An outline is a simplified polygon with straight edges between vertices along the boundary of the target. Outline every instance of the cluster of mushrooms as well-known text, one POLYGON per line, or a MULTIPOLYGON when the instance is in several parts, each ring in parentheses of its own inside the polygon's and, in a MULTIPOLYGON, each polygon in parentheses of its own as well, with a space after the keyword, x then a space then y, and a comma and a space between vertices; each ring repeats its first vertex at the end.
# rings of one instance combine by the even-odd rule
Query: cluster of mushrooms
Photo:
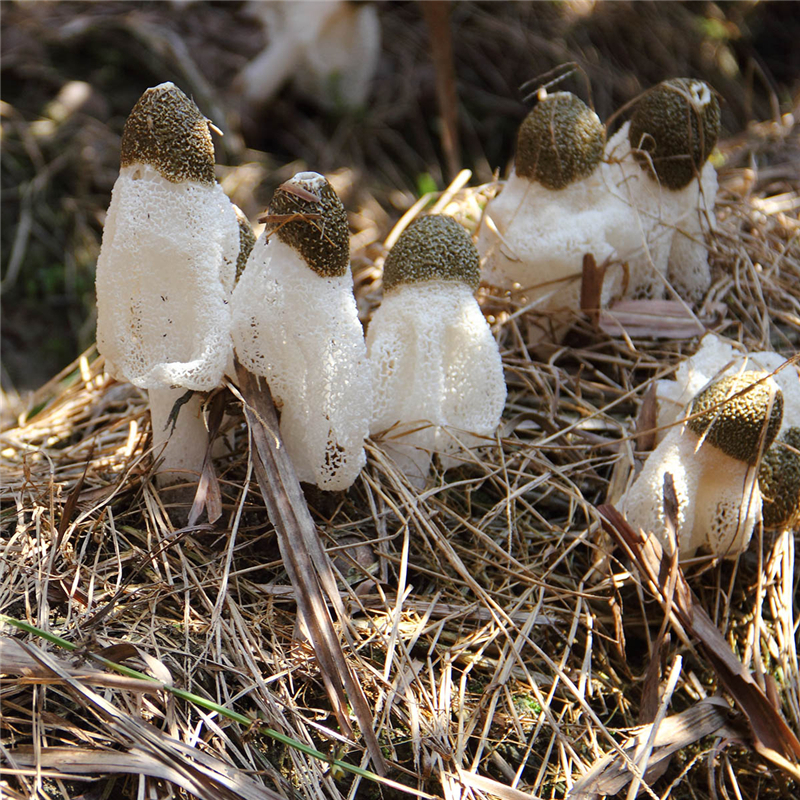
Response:
POLYGON ((672 79, 655 86, 637 102, 631 117, 610 139, 599 117, 575 95, 564 91, 543 96, 522 124, 518 136, 514 169, 501 194, 488 205, 479 229, 478 247, 484 259, 485 282, 524 296, 530 309, 538 313, 542 321, 531 345, 542 339, 562 336, 579 306, 584 254, 590 254, 605 271, 600 303, 604 308, 614 299, 680 297, 690 302, 701 299, 711 285, 705 235, 715 224, 713 211, 717 187, 716 171, 708 161, 720 130, 720 108, 714 92, 701 80, 672 79))
MULTIPOLYGON (((329 491, 351 487, 366 461, 364 442, 370 434, 413 484, 424 486, 435 452, 444 470, 457 461, 457 452, 491 442, 505 406, 506 388, 498 345, 474 295, 480 282, 523 294, 550 319, 549 329, 563 332, 568 316, 578 310, 583 256, 590 252, 605 269, 601 303, 624 296, 661 297, 672 291, 689 301, 699 299, 711 284, 704 233, 712 227, 717 174, 707 161, 719 132, 719 107, 713 92, 701 81, 678 79, 662 83, 641 98, 630 120, 609 140, 597 115, 572 93, 543 94, 520 128, 514 170, 501 193, 487 205, 474 245, 466 230, 448 215, 422 215, 402 233, 383 263, 383 300, 364 335, 353 294, 347 216, 329 181, 315 172, 301 172, 275 190, 260 238, 215 180, 213 145, 208 122, 194 103, 170 82, 145 91, 123 128, 121 167, 108 212, 97 270, 98 346, 110 375, 149 391, 154 451, 161 459, 159 478, 161 485, 199 474, 210 450, 201 408, 202 396, 234 375, 234 359, 267 382, 280 412, 280 433, 300 479, 329 491)), ((704 546, 717 554, 733 554, 745 547, 757 516, 783 525, 800 502, 784 503, 785 459, 799 455, 800 411, 776 442, 790 395, 800 400, 797 371, 791 366, 794 384, 779 387, 768 373, 742 369, 731 377, 728 364, 705 368, 700 395, 675 400, 679 413, 690 404, 689 420, 666 435, 622 501, 631 522, 666 537, 659 479, 672 473, 680 503, 679 545, 684 556, 704 546), (734 468, 718 469, 719 452, 739 465, 736 488, 721 488, 734 468), (740 514, 734 496, 749 498, 740 514), (736 453, 726 450, 725 439, 736 442, 736 453), (719 497, 712 509, 702 498, 719 497)), ((800 495, 800 467, 794 466, 795 488, 800 495)), ((758 368, 776 368, 766 356, 758 368)), ((678 396, 664 389, 664 404, 678 396)))
POLYGON ((120 175, 114 187, 97 268, 98 346, 110 374, 149 391, 154 449, 162 458, 159 479, 162 485, 200 472, 209 446, 198 393, 212 391, 234 372, 234 356, 251 372, 266 379, 281 413, 281 435, 299 479, 330 491, 351 487, 366 461, 364 441, 370 433, 385 432, 386 449, 412 481, 425 483, 433 451, 446 455, 492 435, 503 413, 506 391, 498 346, 474 296, 479 282, 479 256, 465 229, 449 217, 433 215, 420 218, 401 235, 384 263, 384 302, 373 318, 366 341, 354 299, 346 212, 328 180, 314 172, 301 172, 277 189, 269 206, 264 234, 256 241, 249 224, 214 179, 214 150, 207 121, 193 102, 171 82, 147 90, 132 111, 123 131, 120 175))

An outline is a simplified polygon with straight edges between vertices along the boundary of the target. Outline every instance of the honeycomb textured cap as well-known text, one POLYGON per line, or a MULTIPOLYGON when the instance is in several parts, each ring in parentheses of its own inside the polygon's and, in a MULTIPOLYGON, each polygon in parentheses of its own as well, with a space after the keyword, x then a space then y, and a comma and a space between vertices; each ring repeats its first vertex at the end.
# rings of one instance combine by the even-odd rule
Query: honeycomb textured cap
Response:
POLYGON ((779 431, 783 414, 783 395, 774 382, 763 380, 768 374, 758 371, 746 371, 736 375, 724 377, 701 392, 693 400, 687 427, 699 437, 733 458, 752 465, 756 464, 759 452, 766 452, 774 441, 779 431))
POLYGON ((323 277, 343 276, 350 264, 348 220, 343 204, 331 185, 324 176, 313 172, 297 173, 290 181, 277 188, 269 206, 266 222, 274 227, 274 235, 297 252, 314 272, 323 277), (309 195, 315 196, 318 200, 311 199, 309 195))
POLYGON ((175 183, 187 181, 211 185, 215 183, 214 164, 214 148, 207 121, 193 101, 170 81, 146 90, 134 107, 124 126, 121 147, 121 168, 137 163, 150 164, 166 179, 175 183))
POLYGON ((678 78, 662 82, 645 94, 637 103, 629 129, 629 141, 635 156, 644 169, 666 187, 675 190, 685 187, 697 176, 716 145, 720 130, 720 107, 714 92, 705 82, 693 79, 678 78))
POLYGON ((758 480, 762 495, 762 510, 764 526, 768 528, 782 528, 790 526, 800 518, 800 428, 790 427, 784 433, 779 441, 774 444, 764 456, 761 463, 758 480))
POLYGON ((237 220, 239 231, 239 250, 237 258, 235 280, 238 281, 244 269, 250 254, 255 244, 256 240, 255 234, 249 221, 246 216, 238 206, 232 203, 237 220))
POLYGON ((537 181, 550 190, 562 189, 576 180, 587 177, 594 171, 602 159, 606 140, 606 129, 596 114, 576 96, 568 92, 557 92, 546 97, 537 104, 523 121, 518 133, 515 166, 516 173, 522 177, 537 181))
POLYGON ((403 284, 418 283, 434 280, 457 281, 468 285, 473 291, 477 289, 480 282, 479 256, 476 248, 464 227, 450 216, 433 214, 419 217, 402 233, 387 256, 383 268, 383 288, 388 291, 403 284))

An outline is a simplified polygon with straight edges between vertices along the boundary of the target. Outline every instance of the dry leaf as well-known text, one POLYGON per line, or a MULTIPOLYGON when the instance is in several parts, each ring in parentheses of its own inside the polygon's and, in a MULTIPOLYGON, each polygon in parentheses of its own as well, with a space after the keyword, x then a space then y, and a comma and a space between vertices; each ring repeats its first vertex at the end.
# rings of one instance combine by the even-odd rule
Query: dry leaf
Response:
MULTIPOLYGON (((282 796, 258 784, 240 770, 178 740, 171 737, 149 724, 122 711, 105 698, 94 692, 70 674, 60 660, 31 644, 23 644, 17 640, 17 645, 44 669, 68 685, 82 704, 105 721, 107 733, 126 745, 131 753, 142 756, 146 761, 138 760, 138 764, 153 765, 153 774, 171 781, 202 800, 285 800, 282 796)), ((76 756, 73 760, 72 753, 82 752, 76 748, 54 748, 52 763, 54 768, 69 774, 71 764, 76 773, 81 774, 81 769, 91 773, 105 751, 83 750, 84 756, 83 762, 76 756)), ((24 748, 14 749, 16 763, 23 763, 24 748)), ((121 759, 115 763, 125 771, 130 762, 121 759)), ((35 768, 44 762, 35 760, 30 764, 35 768)), ((104 758, 119 758, 121 753, 104 758)))
MULTIPOLYGON (((702 701, 682 712, 663 719, 655 732, 644 778, 649 782, 657 778, 665 764, 665 760, 670 758, 674 752, 692 744, 705 736, 712 735, 727 725, 730 711, 729 706, 721 700, 712 698, 702 701)), ((622 790, 634 777, 620 753, 613 753, 597 761, 587 774, 574 784, 568 796, 569 800, 586 800, 604 795, 612 795, 622 790)), ((652 732, 653 723, 629 731, 629 737, 622 747, 633 763, 638 765, 642 755, 646 753, 646 746, 652 732)))
POLYGON ((29 768, 29 774, 35 775, 40 768, 43 772, 43 776, 68 778, 77 775, 89 775, 95 778, 99 774, 124 774, 143 775, 168 781, 196 796, 208 798, 237 797, 243 800, 286 800, 283 796, 257 784, 239 771, 232 781, 230 775, 231 767, 203 753, 206 769, 215 769, 231 785, 223 793, 210 784, 207 791, 199 790, 197 781, 187 777, 185 773, 169 765, 162 760, 133 746, 129 751, 104 750, 75 747, 42 747, 36 753, 30 745, 13 749, 14 762, 17 766, 29 768))
POLYGON ((477 773, 458 768, 458 778, 467 787, 485 792, 503 800, 540 800, 537 797, 529 793, 513 788, 493 779, 481 775, 477 773))
POLYGON ((747 718, 751 731, 754 749, 765 758, 796 780, 800 779, 800 741, 731 649, 727 641, 705 611, 697 602, 678 564, 674 563, 670 566, 656 537, 634 531, 617 509, 610 505, 598 506, 604 528, 626 551, 637 566, 641 575, 650 589, 688 634, 699 639, 704 654, 716 672, 720 681, 747 718), (674 593, 667 588, 669 575, 674 575, 674 593))
MULTIPOLYGON (((52 671, 41 664, 19 640, 9 637, 0 637, 0 670, 4 674, 22 676, 20 683, 58 683, 63 681, 53 677, 52 671)), ((160 684, 153 681, 131 678, 122 675, 110 674, 87 664, 74 665, 67 661, 53 655, 49 656, 57 662, 64 673, 88 685, 109 687, 136 692, 156 693, 162 688, 160 684)))
POLYGON ((676 301, 662 300, 623 300, 600 312, 598 324, 601 330, 609 336, 650 337, 670 339, 682 339, 704 334, 705 330, 704 326, 685 304, 676 301))
POLYGON ((361 687, 346 660, 326 602, 326 598, 335 608, 345 631, 347 616, 338 589, 329 557, 321 544, 293 466, 280 440, 278 422, 271 395, 266 384, 261 388, 256 378, 237 362, 236 366, 241 394, 245 402, 244 409, 251 435, 254 470, 271 520, 275 527, 283 562, 296 593, 296 599, 302 620, 306 627, 339 723, 347 735, 353 735, 347 703, 349 699, 377 772, 385 775, 385 764, 381 749, 374 732, 374 722, 361 687))
POLYGON ((656 384, 653 380, 644 395, 636 422, 636 442, 638 451, 649 452, 655 447, 656 441, 657 411, 657 403, 656 384))

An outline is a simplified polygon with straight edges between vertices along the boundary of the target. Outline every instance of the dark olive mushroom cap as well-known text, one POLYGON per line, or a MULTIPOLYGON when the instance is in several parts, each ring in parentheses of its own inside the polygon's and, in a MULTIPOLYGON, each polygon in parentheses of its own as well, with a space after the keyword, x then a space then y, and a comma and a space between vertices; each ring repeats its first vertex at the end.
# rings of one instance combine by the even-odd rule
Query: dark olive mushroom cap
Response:
POLYGON ((214 164, 214 149, 207 119, 201 113, 195 103, 170 81, 146 90, 134 107, 124 126, 121 147, 121 168, 137 163, 150 164, 167 180, 177 183, 188 181, 213 185, 215 181, 214 164))
POLYGON ((758 480, 762 496, 762 513, 764 526, 768 528, 783 528, 794 524, 800 516, 800 428, 792 427, 787 429, 779 441, 774 444, 764 456, 761 463, 758 480))
POLYGON ((747 371, 739 374, 722 378, 698 394, 693 400, 687 426, 699 437, 733 458, 752 465, 756 464, 759 452, 766 452, 775 440, 781 425, 783 410, 783 394, 776 388, 768 420, 771 391, 770 385, 762 380, 767 374, 757 371, 747 371))
POLYGON ((243 271, 247 261, 256 241, 256 237, 248 219, 238 206, 232 204, 236 215, 239 228, 239 250, 236 265, 236 273, 235 280, 238 281, 243 271))
POLYGON ((562 189, 574 181, 588 176, 595 170, 603 156, 606 138, 606 129, 596 114, 576 96, 568 92, 558 92, 546 96, 532 109, 523 122, 518 133, 515 163, 516 174, 524 178, 537 181, 550 190, 562 189))
POLYGON ((339 277, 345 274, 350 262, 349 239, 349 227, 346 213, 341 201, 331 185, 323 176, 312 172, 297 173, 291 180, 276 189, 268 209, 268 215, 265 220, 274 231, 274 236, 298 252, 312 270, 322 277, 339 277), (310 199, 310 195, 316 196, 319 200, 310 199))
POLYGON ((630 123, 628 138, 636 158, 649 175, 671 190, 676 190, 687 186, 700 171, 716 145, 720 130, 720 108, 715 94, 707 84, 699 80, 678 78, 662 82, 645 94, 638 102, 630 123))
POLYGON ((386 258, 383 269, 383 289, 388 291, 403 284, 418 283, 434 280, 455 281, 465 283, 475 292, 480 282, 479 256, 476 248, 464 227, 451 217, 445 215, 434 214, 418 217, 399 237, 386 258))

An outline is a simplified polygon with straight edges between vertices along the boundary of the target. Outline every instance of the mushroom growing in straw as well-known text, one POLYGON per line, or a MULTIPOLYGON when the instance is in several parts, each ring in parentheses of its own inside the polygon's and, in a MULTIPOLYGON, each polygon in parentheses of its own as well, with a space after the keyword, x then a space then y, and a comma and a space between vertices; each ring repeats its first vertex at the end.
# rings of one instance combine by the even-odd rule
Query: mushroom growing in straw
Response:
MULTIPOLYGON (((498 346, 474 296, 479 282, 479 261, 477 251, 463 227, 449 216, 433 215, 420 217, 402 233, 385 260, 383 278, 385 296, 369 327, 367 337, 374 397, 371 432, 383 434, 383 443, 403 472, 416 484, 423 484, 428 474, 432 453, 452 454, 464 444, 475 444, 493 433, 500 420, 507 395, 498 346)), ((443 460, 444 468, 456 462, 452 458, 443 460)))
POLYGON ((773 351, 763 351, 745 354, 735 350, 731 343, 716 334, 709 333, 703 339, 697 352, 679 365, 672 380, 657 381, 656 396, 658 405, 657 428, 666 429, 675 422, 688 401, 708 383, 726 376, 734 376, 747 369, 768 372, 781 390, 783 401, 783 419, 778 439, 763 456, 758 478, 763 501, 762 515, 765 527, 785 527, 793 525, 800 510, 800 393, 800 376, 795 365, 773 351))
MULTIPOLYGON (((576 96, 567 92, 558 92, 542 98, 528 115, 519 129, 514 169, 500 194, 488 204, 479 230, 478 249, 483 260, 484 279, 494 286, 517 290, 526 296, 534 310, 547 313, 558 337, 567 328, 570 315, 580 309, 580 294, 584 255, 591 253, 598 264, 616 257, 620 251, 632 251, 639 243, 638 233, 629 204, 609 190, 606 171, 602 162, 607 130, 594 112, 576 96)), ((616 285, 607 275, 602 297, 604 305, 612 295, 616 285)), ((548 331, 543 327, 539 339, 548 331)))
POLYGON ((328 181, 317 173, 303 171, 277 189, 269 206, 266 230, 257 241, 233 293, 233 340, 238 359, 249 371, 266 379, 281 413, 280 432, 299 479, 327 490, 344 490, 354 482, 365 462, 363 443, 368 431, 371 395, 363 331, 357 315, 349 257, 349 229, 344 207, 328 181))
POLYGON ((762 501, 757 479, 760 457, 769 450, 780 428, 783 410, 783 397, 776 383, 763 372, 745 371, 716 381, 698 394, 691 403, 685 425, 673 427, 664 439, 648 457, 641 472, 622 500, 622 507, 630 524, 658 537, 667 552, 672 551, 663 499, 665 475, 671 473, 677 499, 677 542, 681 558, 690 558, 702 547, 715 556, 732 557, 746 549, 754 527, 761 515, 762 501))
POLYGON ((652 88, 638 101, 631 119, 609 141, 606 149, 609 183, 615 193, 629 204, 638 217, 636 227, 641 230, 638 252, 629 253, 629 296, 664 297, 665 277, 682 298, 698 301, 710 286, 710 273, 704 235, 715 225, 714 206, 717 189, 716 171, 708 161, 720 132, 720 109, 715 93, 701 80, 678 78, 665 81, 652 88))
POLYGON ((233 285, 240 246, 240 229, 233 205, 214 179, 214 148, 208 122, 193 102, 171 82, 147 89, 134 107, 124 127, 121 150, 121 167, 108 211, 97 268, 98 349, 106 358, 106 371, 149 392, 155 456, 164 456, 159 480, 162 484, 182 479, 200 471, 208 441, 197 395, 181 405, 188 390, 206 392, 219 385, 231 356, 229 298, 233 285))

